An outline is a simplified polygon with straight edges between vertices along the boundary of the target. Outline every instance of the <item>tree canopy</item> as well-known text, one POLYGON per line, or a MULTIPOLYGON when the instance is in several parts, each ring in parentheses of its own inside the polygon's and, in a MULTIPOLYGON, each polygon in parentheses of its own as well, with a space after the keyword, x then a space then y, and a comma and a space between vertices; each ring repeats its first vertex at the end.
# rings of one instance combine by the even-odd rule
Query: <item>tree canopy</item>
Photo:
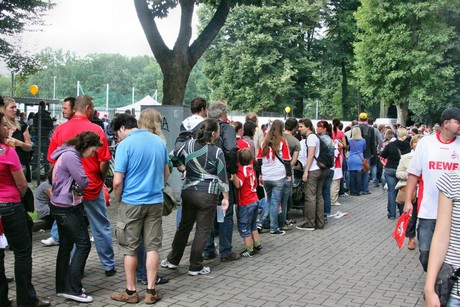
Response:
POLYGON ((452 65, 446 61, 446 54, 452 46, 451 41, 455 35, 452 27, 447 24, 445 19, 441 17, 441 13, 446 7, 447 0, 422 1, 416 0, 401 1, 391 0, 362 0, 362 5, 356 14, 357 22, 359 28, 358 41, 355 45, 355 53, 356 75, 359 81, 359 88, 362 93, 377 103, 381 102, 388 106, 394 103, 398 109, 398 119, 400 123, 405 124, 408 114, 409 108, 414 111, 415 119, 421 119, 420 115, 426 114, 431 105, 445 105, 449 87, 449 83, 453 80, 454 74, 452 65))
POLYGON ((0 57, 6 60, 9 67, 11 70, 18 72, 22 70, 26 71, 30 71, 35 64, 32 56, 16 47, 11 42, 11 37, 12 37, 24 31, 28 26, 40 24, 42 23, 42 17, 46 11, 53 7, 53 5, 50 0, 25 0, 19 1, 5 0, 0 2, 0 57))

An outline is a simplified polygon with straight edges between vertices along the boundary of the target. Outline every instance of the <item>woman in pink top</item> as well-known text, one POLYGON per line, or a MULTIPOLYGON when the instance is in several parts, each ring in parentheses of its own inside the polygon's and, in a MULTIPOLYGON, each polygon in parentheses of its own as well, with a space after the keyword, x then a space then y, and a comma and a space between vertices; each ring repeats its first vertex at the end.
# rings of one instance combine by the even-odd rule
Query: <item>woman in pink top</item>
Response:
MULTIPOLYGON (((32 245, 31 234, 28 227, 28 215, 23 204, 21 202, 21 198, 25 193, 27 189, 27 183, 17 154, 14 147, 5 144, 5 140, 9 137, 9 127, 6 123, 4 114, 0 111, 0 210, 1 222, 3 225, 4 233, 14 254, 15 259, 14 268, 16 284, 17 306, 50 306, 49 302, 38 300, 34 287, 31 282, 32 274, 32 245)), ((4 249, 0 249, 0 306, 11 306, 12 301, 8 299, 8 285, 6 281, 4 262, 4 249)))

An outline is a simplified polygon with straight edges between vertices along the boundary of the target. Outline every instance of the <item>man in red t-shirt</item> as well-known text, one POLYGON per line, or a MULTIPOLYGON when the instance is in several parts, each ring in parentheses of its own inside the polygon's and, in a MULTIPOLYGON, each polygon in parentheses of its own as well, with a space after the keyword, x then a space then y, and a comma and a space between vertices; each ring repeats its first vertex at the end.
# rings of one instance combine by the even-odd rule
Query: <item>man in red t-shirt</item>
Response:
POLYGON ((111 157, 106 136, 101 127, 91 122, 94 111, 94 102, 92 96, 82 95, 76 98, 75 105, 75 114, 71 119, 57 127, 51 138, 47 159, 52 166, 55 162, 50 156, 54 151, 66 141, 72 138, 82 132, 89 131, 93 131, 99 135, 103 144, 92 157, 82 159, 82 164, 89 181, 89 185, 84 191, 83 203, 88 217, 97 250, 101 263, 104 268, 106 276, 112 276, 116 273, 112 239, 112 228, 107 215, 107 211, 105 203, 103 187, 111 157))

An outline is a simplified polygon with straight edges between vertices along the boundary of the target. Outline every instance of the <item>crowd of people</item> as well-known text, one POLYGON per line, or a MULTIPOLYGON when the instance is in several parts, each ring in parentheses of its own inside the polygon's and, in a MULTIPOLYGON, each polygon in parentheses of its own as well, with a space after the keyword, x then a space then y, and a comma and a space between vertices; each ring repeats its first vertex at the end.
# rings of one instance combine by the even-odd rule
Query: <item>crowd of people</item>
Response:
MULTIPOLYGON (((211 274, 211 268, 204 262, 219 256, 222 262, 236 261, 243 257, 252 258, 262 251, 261 233, 266 232, 273 236, 284 236, 294 228, 304 231, 320 231, 326 227, 333 206, 340 206, 339 197, 356 197, 370 193, 369 184, 387 191, 387 219, 394 220, 405 212, 411 215, 407 233, 409 250, 419 247, 421 268, 427 273, 425 291, 427 306, 439 306, 439 299, 434 289, 440 265, 449 265, 456 269, 460 267, 460 170, 460 108, 448 108, 441 114, 441 124, 430 128, 416 124, 411 127, 375 125, 365 112, 345 128, 339 119, 315 121, 307 118, 299 119, 275 120, 260 126, 256 113, 247 113, 244 123, 228 121, 228 106, 225 100, 210 102, 198 97, 191 101, 191 115, 182 122, 174 150, 168 153, 164 136, 161 130, 161 114, 153 108, 142 111, 139 120, 129 114, 116 114, 110 124, 94 120, 94 100, 89 96, 83 95, 76 98, 68 97, 63 101, 62 112, 67 121, 50 132, 49 142, 41 142, 50 168, 46 179, 35 192, 36 212, 51 225, 50 238, 41 242, 46 246, 59 245, 56 263, 56 295, 79 302, 89 303, 94 300, 86 291, 81 281, 91 246, 88 224, 91 230, 99 259, 107 277, 116 275, 116 266, 112 238, 112 225, 108 219, 104 191, 104 180, 112 157, 108 145, 108 136, 117 140, 114 168, 113 189, 117 205, 116 238, 123 257, 126 288, 110 295, 111 300, 138 304, 137 281, 147 286, 144 303, 152 304, 162 299, 156 285, 167 282, 167 278, 158 274, 158 268, 176 269, 182 259, 193 225, 196 229, 191 245, 188 276, 211 274), (180 205, 176 217, 176 230, 170 253, 161 261, 158 251, 162 244, 163 190, 173 169, 182 173, 180 205), (232 241, 235 215, 243 249, 237 252, 232 241), (295 207, 303 209, 302 221, 293 221, 289 212, 295 207), (294 186, 294 180, 301 180, 302 184, 294 186), (217 248, 214 240, 217 236, 220 240, 217 248), (300 193, 302 197, 293 197, 294 193, 300 193)), ((15 100, 6 97, 0 106, 1 133, 0 144, 0 173, 5 180, 0 181, 0 213, 4 231, 15 257, 15 274, 18 306, 50 306, 49 302, 38 299, 31 281, 32 261, 31 220, 20 200, 26 194, 32 141, 24 114, 18 118, 15 100)), ((4 264, 4 250, 0 248, 0 306, 10 306, 4 264)), ((450 296, 449 306, 458 306, 460 301, 459 287, 456 283, 450 296)), ((41 107, 39 119, 48 118, 41 107)))

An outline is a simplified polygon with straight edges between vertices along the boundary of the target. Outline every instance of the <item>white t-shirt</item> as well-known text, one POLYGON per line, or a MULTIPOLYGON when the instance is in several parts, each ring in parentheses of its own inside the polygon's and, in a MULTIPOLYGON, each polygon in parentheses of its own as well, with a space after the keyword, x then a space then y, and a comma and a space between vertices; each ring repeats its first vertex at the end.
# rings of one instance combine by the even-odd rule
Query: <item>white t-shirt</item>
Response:
POLYGON ((458 169, 460 160, 460 138, 458 137, 448 143, 442 142, 438 134, 424 137, 418 142, 415 152, 407 171, 409 173, 420 177, 419 184, 418 200, 420 204, 419 207, 418 217, 426 219, 437 219, 438 199, 439 193, 436 184, 441 175, 447 171, 458 169))
POLYGON ((257 155, 257 159, 262 159, 262 176, 263 180, 270 181, 277 181, 286 178, 286 169, 284 164, 279 159, 290 161, 291 158, 288 145, 284 138, 282 138, 279 149, 278 154, 277 152, 278 157, 274 154, 271 147, 268 148, 267 156, 263 156, 262 144, 258 151, 257 155))
MULTIPOLYGON (((305 169, 307 162, 307 146, 309 147, 314 146, 316 147, 315 152, 315 157, 318 157, 320 148, 320 142, 318 137, 314 134, 310 134, 306 139, 302 139, 300 142, 300 146, 301 148, 299 154, 298 159, 302 164, 305 169)), ((311 171, 319 169, 315 158, 313 161, 309 171, 311 171)))

